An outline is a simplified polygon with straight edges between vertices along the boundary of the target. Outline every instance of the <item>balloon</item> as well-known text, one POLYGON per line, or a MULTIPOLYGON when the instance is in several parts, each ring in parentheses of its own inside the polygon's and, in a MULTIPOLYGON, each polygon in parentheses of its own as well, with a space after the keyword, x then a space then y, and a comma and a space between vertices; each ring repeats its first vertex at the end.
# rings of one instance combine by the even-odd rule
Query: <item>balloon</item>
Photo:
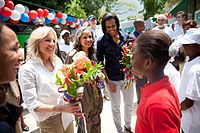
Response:
POLYGON ((45 18, 44 17, 40 17, 38 18, 42 20, 42 22, 45 22, 45 18))
POLYGON ((88 22, 86 21, 84 24, 83 22, 83 26, 88 26, 88 22))
POLYGON ((47 18, 45 18, 45 22, 47 25, 51 23, 51 21, 47 18))
POLYGON ((58 18, 58 22, 56 23, 61 23, 62 22, 62 18, 58 18))
POLYGON ((64 24, 62 25, 66 24, 66 19, 62 19, 61 24, 64 24))
POLYGON ((18 20, 19 21, 12 20, 10 17, 9 21, 14 24, 16 24, 20 21, 18 20))
POLYGON ((22 15, 21 13, 21 21, 26 23, 27 22, 29 21, 29 17, 27 13, 23 13, 22 15))
POLYGON ((11 11, 14 7, 14 3, 11 1, 6 1, 5 4, 5 6, 11 9, 11 11))
POLYGON ((6 17, 10 17, 12 13, 11 9, 7 7, 3 6, 5 7, 1 8, 1 12, 2 16, 6 17))
POLYGON ((31 19, 35 19, 38 15, 38 14, 35 10, 31 10, 31 12, 30 10, 28 14, 31 19))
POLYGON ((62 12, 58 11, 56 14, 56 15, 58 18, 62 18, 63 16, 62 12))
POLYGON ((49 13, 47 17, 49 20, 53 20, 55 17, 56 16, 52 13, 49 13))
POLYGON ((44 15, 44 11, 40 8, 35 11, 37 12, 39 17, 43 17, 44 15))
POLYGON ((70 16, 68 16, 67 19, 68 22, 71 22, 72 21, 72 17, 70 16))
POLYGON ((0 0, 0 8, 1 8, 5 5, 5 1, 4 0, 0 0))
POLYGON ((9 18, 10 17, 5 17, 0 14, 0 20, 4 21, 4 22, 8 20, 9 18))
POLYGON ((23 14, 25 12, 25 8, 22 4, 18 4, 14 7, 14 11, 15 10, 19 11, 20 14, 23 14))
POLYGON ((75 28, 76 26, 76 25, 73 21, 71 26, 70 24, 71 28, 75 28))
POLYGON ((23 6, 25 7, 25 13, 28 13, 29 12, 29 8, 27 6, 23 6))
POLYGON ((77 30, 78 29, 80 25, 78 25, 80 24, 76 25, 77 30))
POLYGON ((62 19, 67 19, 67 14, 63 13, 63 15, 62 19))
POLYGON ((54 24, 56 24, 58 22, 58 18, 56 17, 52 20, 50 21, 54 24))
POLYGON ((12 20, 16 21, 20 20, 21 16, 19 11, 15 10, 12 10, 12 13, 10 17, 12 20))
POLYGON ((47 9, 43 9, 44 15, 42 15, 46 18, 48 16, 49 12, 47 9))

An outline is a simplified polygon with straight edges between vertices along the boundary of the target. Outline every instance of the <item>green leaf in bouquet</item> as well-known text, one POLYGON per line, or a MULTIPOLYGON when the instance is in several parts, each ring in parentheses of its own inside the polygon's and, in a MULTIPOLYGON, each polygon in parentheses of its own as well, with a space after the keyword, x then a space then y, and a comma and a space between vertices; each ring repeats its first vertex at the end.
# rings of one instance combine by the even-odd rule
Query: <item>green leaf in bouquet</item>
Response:
POLYGON ((63 85, 64 83, 64 78, 61 70, 59 70, 56 74, 56 79, 55 84, 58 85, 63 85))
POLYGON ((77 90, 78 86, 77 86, 76 82, 71 82, 71 83, 67 85, 67 89, 68 95, 72 96, 73 97, 77 98, 77 90))
POLYGON ((93 62, 89 61, 87 63, 86 61, 86 65, 87 73, 92 67, 92 63, 93 62))

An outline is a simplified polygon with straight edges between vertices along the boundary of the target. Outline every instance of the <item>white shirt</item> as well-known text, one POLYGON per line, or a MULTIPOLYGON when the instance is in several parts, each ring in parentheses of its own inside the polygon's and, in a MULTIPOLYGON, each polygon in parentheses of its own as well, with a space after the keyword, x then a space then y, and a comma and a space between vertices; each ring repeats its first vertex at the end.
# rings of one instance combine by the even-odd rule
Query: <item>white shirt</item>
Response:
POLYGON ((155 27, 151 30, 158 30, 163 32, 169 35, 169 36, 172 40, 175 39, 174 31, 171 29, 173 28, 171 28, 167 26, 166 25, 163 29, 159 29, 158 26, 155 27))
POLYGON ((182 102, 186 97, 194 101, 194 103, 192 107, 183 111, 182 110, 181 126, 185 133, 198 133, 200 130, 200 57, 196 57, 196 58, 190 61, 185 63, 185 66, 184 66, 180 84, 179 94, 180 102, 182 102))
POLYGON ((175 88, 178 93, 178 91, 180 83, 180 72, 176 70, 176 69, 172 64, 168 62, 165 67, 164 70, 164 74, 168 76, 170 81, 171 81, 175 88))
POLYGON ((33 110, 35 109, 43 104, 56 105, 61 103, 62 98, 63 94, 58 92, 58 88, 55 84, 56 78, 56 73, 62 66, 63 65, 61 61, 57 56, 54 62, 53 60, 54 71, 53 69, 53 72, 51 72, 45 68, 42 62, 39 58, 33 58, 28 61, 23 65, 20 67, 19 72, 19 83, 22 91, 22 95, 24 100, 24 102, 27 107, 29 111, 38 122, 40 122, 45 120, 51 116, 58 114, 57 112, 37 112, 33 110))
POLYGON ((184 31, 182 25, 180 24, 176 21, 177 22, 174 22, 171 26, 171 28, 174 23, 174 30, 173 28, 175 37, 176 40, 180 38, 184 35, 184 31))
POLYGON ((93 34, 95 42, 94 43, 94 49, 97 49, 97 42, 103 35, 103 33, 101 29, 96 28, 96 30, 95 30, 91 28, 90 28, 93 34))

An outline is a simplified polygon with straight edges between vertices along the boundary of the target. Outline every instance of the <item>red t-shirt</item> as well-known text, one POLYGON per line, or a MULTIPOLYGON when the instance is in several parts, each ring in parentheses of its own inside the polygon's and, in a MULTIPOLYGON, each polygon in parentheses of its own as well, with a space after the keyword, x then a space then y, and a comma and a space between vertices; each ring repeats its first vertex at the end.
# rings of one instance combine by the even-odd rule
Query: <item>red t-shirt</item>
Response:
POLYGON ((174 87, 170 82, 168 77, 164 77, 164 78, 157 82, 150 84, 146 84, 141 90, 141 100, 137 110, 137 118, 135 132, 138 133, 179 133, 180 131, 180 106, 178 97, 176 91, 174 87))

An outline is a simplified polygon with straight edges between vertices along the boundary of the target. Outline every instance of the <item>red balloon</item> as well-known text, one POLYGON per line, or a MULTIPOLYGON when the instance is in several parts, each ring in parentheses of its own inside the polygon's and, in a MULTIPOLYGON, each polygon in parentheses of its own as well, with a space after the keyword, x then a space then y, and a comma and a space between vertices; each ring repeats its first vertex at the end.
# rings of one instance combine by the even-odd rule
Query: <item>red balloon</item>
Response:
POLYGON ((43 17, 44 15, 44 11, 40 8, 35 11, 37 12, 39 17, 43 17))
POLYGON ((11 9, 7 7, 3 7, 2 9, 1 7, 1 12, 2 16, 6 17, 10 17, 12 13, 11 9))
POLYGON ((63 16, 62 12, 58 11, 56 15, 58 18, 62 18, 63 16))
POLYGON ((54 24, 55 24, 59 21, 58 20, 56 17, 52 20, 50 21, 54 24))
POLYGON ((43 9, 44 15, 42 16, 46 18, 48 16, 49 12, 47 9, 43 9))
POLYGON ((77 30, 78 29, 80 25, 78 25, 80 24, 76 25, 77 30))
POLYGON ((14 24, 16 24, 20 21, 18 20, 16 21, 11 19, 10 17, 9 21, 14 24))
POLYGON ((11 9, 11 11, 14 7, 14 3, 11 1, 6 1, 5 3, 5 7, 7 7, 11 9))
POLYGON ((36 19, 34 18, 38 17, 38 13, 34 10, 30 10, 32 11, 29 11, 28 16, 29 14, 30 19, 36 19))
POLYGON ((70 25, 72 25, 74 23, 71 21, 67 23, 70 25))

